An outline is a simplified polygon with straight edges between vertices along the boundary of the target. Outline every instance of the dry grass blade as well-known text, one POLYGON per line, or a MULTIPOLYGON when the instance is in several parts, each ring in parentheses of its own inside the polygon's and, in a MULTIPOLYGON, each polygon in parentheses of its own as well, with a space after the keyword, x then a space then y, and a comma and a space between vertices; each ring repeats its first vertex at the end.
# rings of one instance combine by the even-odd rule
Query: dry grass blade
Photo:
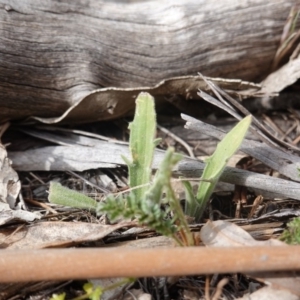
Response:
POLYGON ((288 57, 291 52, 299 42, 299 38, 300 32, 299 30, 295 30, 295 26, 299 17, 299 12, 300 12, 299 8, 293 7, 292 8, 289 15, 283 30, 280 42, 280 45, 275 55, 272 65, 272 69, 273 71, 277 69, 280 64, 284 59, 288 57))
MULTIPOLYGON (((206 79, 203 75, 199 74, 208 85, 214 93, 218 98, 220 102, 219 105, 216 104, 218 101, 204 92, 200 90, 198 94, 205 100, 223 109, 235 117, 239 120, 246 116, 251 115, 251 114, 246 108, 224 91, 216 84, 206 79), (214 101, 210 100, 214 99, 214 101)), ((279 139, 259 122, 259 120, 252 116, 252 124, 251 128, 254 133, 261 139, 272 146, 277 148, 282 147, 286 149, 292 149, 295 151, 299 152, 300 150, 299 148, 293 145, 287 143, 279 139)))

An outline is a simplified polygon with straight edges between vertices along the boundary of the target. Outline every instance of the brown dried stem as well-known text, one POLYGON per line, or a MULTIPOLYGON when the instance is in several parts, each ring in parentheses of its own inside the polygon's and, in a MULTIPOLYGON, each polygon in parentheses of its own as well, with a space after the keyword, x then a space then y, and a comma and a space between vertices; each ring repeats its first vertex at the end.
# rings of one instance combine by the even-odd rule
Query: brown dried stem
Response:
POLYGON ((1 254, 0 267, 0 282, 14 282, 48 280, 83 279, 90 278, 162 276, 176 276, 202 274, 227 273, 241 272, 245 273, 279 271, 287 270, 292 271, 300 270, 300 246, 265 246, 263 247, 215 248, 193 247, 164 248, 146 249, 122 249, 118 248, 94 249, 64 249, 28 250, 3 250, 1 254))

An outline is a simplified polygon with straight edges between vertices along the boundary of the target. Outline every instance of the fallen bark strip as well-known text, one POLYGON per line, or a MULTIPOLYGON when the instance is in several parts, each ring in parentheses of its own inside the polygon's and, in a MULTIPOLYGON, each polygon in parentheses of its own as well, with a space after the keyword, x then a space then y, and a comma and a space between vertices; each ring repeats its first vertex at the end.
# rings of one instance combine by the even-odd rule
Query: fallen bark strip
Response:
MULTIPOLYGON (((127 145, 119 145, 93 139, 90 139, 93 146, 74 145, 72 146, 51 146, 19 152, 8 152, 8 156, 13 162, 13 168, 18 171, 81 171, 98 168, 111 168, 126 164, 120 156, 130 157, 129 150, 127 145)), ((234 168, 226 167, 219 181, 245 186, 266 197, 285 198, 300 200, 300 183, 234 168)), ((185 157, 178 165, 174 171, 178 175, 189 177, 200 178, 203 172, 205 165, 203 162, 185 157)), ((164 156, 164 151, 156 149, 153 162, 153 169, 157 169, 164 156)), ((80 141, 84 141, 84 145, 88 145, 89 138, 80 137, 80 141)))
MULTIPOLYGON (((259 194, 263 195, 265 197, 285 198, 289 198, 293 199, 300 200, 300 184, 296 182, 286 180, 252 172, 230 167, 226 167, 224 171, 219 180, 222 182, 230 183, 247 187, 259 194)), ((180 162, 177 167, 177 171, 181 176, 197 178, 200 178, 204 170, 205 164, 199 161, 185 160, 180 162)))
POLYGON ((97 88, 110 86, 123 87, 152 86, 164 79, 176 76, 193 75, 200 71, 205 75, 248 80, 260 80, 268 73, 280 41, 283 29, 292 6, 300 5, 300 0, 243 0, 239 1, 223 0, 201 1, 193 0, 159 1, 141 2, 132 5, 91 0, 56 1, 52 0, 36 1, 32 0, 20 1, 0 1, 0 95, 1 118, 20 118, 33 115, 41 117, 58 117, 97 88))
POLYGON ((300 246, 260 246, 258 247, 239 247, 229 248, 225 247, 215 248, 193 247, 146 249, 122 249, 118 248, 100 249, 53 249, 22 251, 1 251, 0 270, 0 282, 14 282, 95 278, 120 277, 176 276, 221 273, 239 273, 286 271, 300 271, 300 246))

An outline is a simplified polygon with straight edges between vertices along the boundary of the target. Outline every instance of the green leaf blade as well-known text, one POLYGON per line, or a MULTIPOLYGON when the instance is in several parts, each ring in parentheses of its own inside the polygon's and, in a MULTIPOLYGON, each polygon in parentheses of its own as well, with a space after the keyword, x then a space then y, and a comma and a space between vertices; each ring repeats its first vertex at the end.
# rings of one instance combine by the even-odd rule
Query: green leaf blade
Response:
POLYGON ((62 186, 60 183, 51 181, 53 182, 50 182, 49 197, 48 198, 51 203, 82 209, 86 209, 95 211, 97 207, 97 202, 93 199, 85 195, 74 190, 71 190, 67 188, 62 186))
POLYGON ((207 181, 201 181, 199 185, 197 196, 198 206, 194 214, 198 222, 200 220, 210 197, 213 192, 218 181, 221 175, 225 168, 227 163, 230 158, 239 148, 250 126, 252 119, 250 115, 243 119, 232 129, 226 135, 223 139, 218 145, 215 151, 212 156, 207 159, 205 168, 202 177, 202 179, 207 181))
MULTIPOLYGON (((150 182, 152 170, 152 163, 156 142, 155 138, 156 132, 156 123, 155 102, 153 97, 147 93, 140 93, 136 100, 136 109, 133 122, 129 125, 130 133, 130 149, 132 160, 129 165, 127 160, 129 170, 130 186, 131 188, 147 184, 150 182)), ((137 199, 142 197, 147 189, 147 186, 132 190, 137 199)))

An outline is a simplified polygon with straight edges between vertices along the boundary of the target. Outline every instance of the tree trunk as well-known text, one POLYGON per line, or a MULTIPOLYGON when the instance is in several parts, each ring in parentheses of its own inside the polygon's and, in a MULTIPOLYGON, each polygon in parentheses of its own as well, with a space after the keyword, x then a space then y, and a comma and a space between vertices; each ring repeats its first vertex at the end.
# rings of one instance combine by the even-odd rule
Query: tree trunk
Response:
POLYGON ((208 1, 196 0, 159 1, 131 4, 108 3, 97 0, 77 0, 67 1, 43 0, 39 1, 31 0, 0 0, 0 29, 1 33, 0 56, 0 120, 31 116, 50 117, 59 116, 72 105, 97 88, 107 86, 125 87, 148 86, 156 84, 162 79, 184 75, 193 75, 200 71, 205 75, 250 80, 260 80, 267 74, 278 46, 284 25, 292 6, 300 4, 300 0, 242 0, 238 1, 224 0, 212 0, 208 1))

